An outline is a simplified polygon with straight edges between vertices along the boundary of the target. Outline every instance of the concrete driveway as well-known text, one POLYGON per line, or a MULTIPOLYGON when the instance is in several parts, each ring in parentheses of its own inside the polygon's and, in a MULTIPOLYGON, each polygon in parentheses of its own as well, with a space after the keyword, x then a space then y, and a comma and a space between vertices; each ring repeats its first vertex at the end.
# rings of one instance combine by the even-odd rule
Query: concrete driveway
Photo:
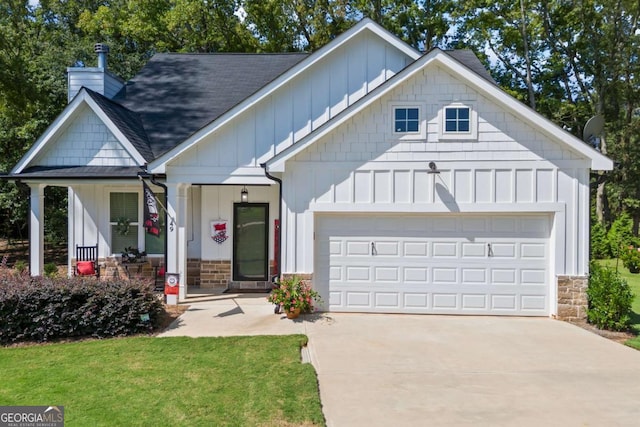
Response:
POLYGON ((640 425, 640 352, 600 337, 573 325, 545 318, 514 318, 418 315, 328 314, 308 316, 296 322, 274 314, 264 297, 238 295, 194 303, 175 326, 162 335, 206 336, 305 333, 309 338, 308 354, 318 374, 323 410, 329 426, 634 426, 640 425))

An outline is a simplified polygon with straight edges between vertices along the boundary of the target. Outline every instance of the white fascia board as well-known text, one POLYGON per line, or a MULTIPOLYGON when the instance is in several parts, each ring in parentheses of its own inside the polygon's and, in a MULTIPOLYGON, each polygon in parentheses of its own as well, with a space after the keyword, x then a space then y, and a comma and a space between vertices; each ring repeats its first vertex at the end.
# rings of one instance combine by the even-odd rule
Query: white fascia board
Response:
POLYGON ((165 165, 173 159, 179 156, 206 137, 228 123, 244 111, 261 101, 320 61, 331 53, 335 51, 357 35, 365 31, 370 31, 378 36, 415 61, 422 56, 422 54, 370 19, 366 18, 297 64, 273 81, 209 124, 197 131, 180 144, 149 164, 147 169, 151 173, 166 173, 165 165))
POLYGON ((45 131, 11 171, 11 174, 21 173, 39 153, 43 150, 45 146, 61 132, 67 123, 75 114, 78 109, 85 103, 89 106, 92 110, 104 123, 139 165, 144 165, 146 161, 122 133, 88 94, 84 88, 82 88, 67 107, 63 111, 45 131))
POLYGON ((506 108, 522 120, 545 134, 551 139, 562 143, 591 160, 591 170, 613 170, 613 161, 584 142, 528 106, 508 94, 498 86, 486 80, 464 66, 441 51, 435 57, 441 64, 461 78, 489 98, 506 108))
POLYGON ((29 164, 44 148, 48 142, 50 140, 63 128, 67 121, 80 107, 87 96, 86 92, 83 88, 67 106, 63 111, 45 131, 40 136, 27 152, 14 167, 11 171, 11 174, 21 173, 29 164))

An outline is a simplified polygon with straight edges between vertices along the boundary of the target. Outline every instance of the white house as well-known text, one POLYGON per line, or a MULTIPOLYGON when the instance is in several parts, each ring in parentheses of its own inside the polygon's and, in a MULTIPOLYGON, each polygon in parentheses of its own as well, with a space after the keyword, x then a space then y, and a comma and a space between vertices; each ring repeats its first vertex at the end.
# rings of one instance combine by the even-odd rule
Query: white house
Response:
POLYGON ((99 68, 69 68, 70 104, 8 175, 31 186, 31 274, 43 272, 43 188, 49 185, 69 187, 69 270, 71 275, 76 245, 96 245, 107 269, 115 266, 124 247, 133 246, 146 250, 150 257, 163 257, 165 236, 167 272, 180 273, 180 299, 185 299, 192 286, 222 290, 231 287, 265 288, 272 274, 296 274, 310 280, 323 297, 325 311, 520 315, 581 317, 589 258, 589 171, 613 169, 611 160, 499 89, 472 52, 432 50, 422 55, 373 22, 366 19, 313 54, 158 54, 128 83, 108 73, 102 49, 99 68), (160 197, 165 191, 168 213, 160 238, 144 233, 142 189, 139 174, 160 197))

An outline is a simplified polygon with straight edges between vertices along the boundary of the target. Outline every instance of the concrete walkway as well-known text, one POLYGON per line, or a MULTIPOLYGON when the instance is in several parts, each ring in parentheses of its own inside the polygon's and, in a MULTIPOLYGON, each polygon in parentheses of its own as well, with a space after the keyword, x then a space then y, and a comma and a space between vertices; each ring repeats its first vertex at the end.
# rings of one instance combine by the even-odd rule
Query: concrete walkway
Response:
POLYGON ((640 426, 640 352, 600 337, 573 325, 545 318, 517 318, 403 315, 327 314, 303 316, 302 320, 292 321, 273 313, 273 306, 266 302, 266 295, 226 295, 207 298, 195 303, 162 336, 213 336, 304 333, 309 337, 309 356, 318 374, 323 410, 329 426, 613 426, 640 426))

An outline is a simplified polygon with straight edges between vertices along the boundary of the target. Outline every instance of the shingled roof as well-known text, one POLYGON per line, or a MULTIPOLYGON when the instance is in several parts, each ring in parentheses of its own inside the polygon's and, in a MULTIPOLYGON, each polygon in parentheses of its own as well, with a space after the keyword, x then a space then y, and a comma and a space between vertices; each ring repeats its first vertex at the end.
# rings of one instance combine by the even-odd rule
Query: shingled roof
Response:
POLYGON ((179 144, 192 134, 218 117, 251 95, 309 55, 304 53, 274 54, 183 54, 170 53, 154 55, 141 71, 131 80, 126 85, 113 100, 137 114, 145 130, 153 156, 156 157, 179 144))

